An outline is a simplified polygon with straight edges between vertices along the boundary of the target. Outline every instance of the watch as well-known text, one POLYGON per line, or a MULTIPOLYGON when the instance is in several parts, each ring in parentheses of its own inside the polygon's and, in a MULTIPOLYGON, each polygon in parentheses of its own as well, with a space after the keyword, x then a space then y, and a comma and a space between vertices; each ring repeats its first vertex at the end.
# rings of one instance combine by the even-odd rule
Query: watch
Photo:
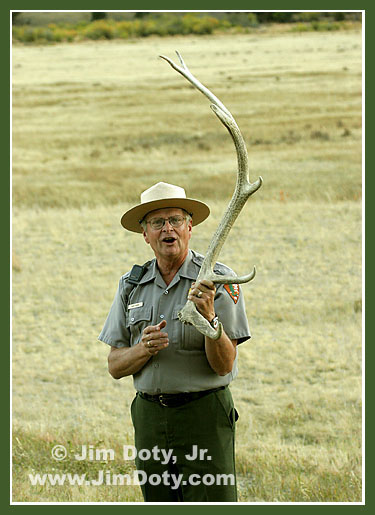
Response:
POLYGON ((215 317, 210 321, 210 325, 215 329, 217 329, 219 325, 219 320, 217 315, 215 315, 215 317))

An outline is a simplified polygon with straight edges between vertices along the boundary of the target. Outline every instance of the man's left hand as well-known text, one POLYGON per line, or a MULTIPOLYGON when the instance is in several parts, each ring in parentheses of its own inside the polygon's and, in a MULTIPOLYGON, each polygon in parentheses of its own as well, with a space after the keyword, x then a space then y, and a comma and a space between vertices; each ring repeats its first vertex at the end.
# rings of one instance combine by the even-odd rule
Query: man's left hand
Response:
POLYGON ((203 280, 197 283, 193 283, 189 291, 188 298, 190 300, 196 305, 198 311, 210 322, 215 316, 214 299, 216 290, 215 285, 212 281, 207 280, 203 280))

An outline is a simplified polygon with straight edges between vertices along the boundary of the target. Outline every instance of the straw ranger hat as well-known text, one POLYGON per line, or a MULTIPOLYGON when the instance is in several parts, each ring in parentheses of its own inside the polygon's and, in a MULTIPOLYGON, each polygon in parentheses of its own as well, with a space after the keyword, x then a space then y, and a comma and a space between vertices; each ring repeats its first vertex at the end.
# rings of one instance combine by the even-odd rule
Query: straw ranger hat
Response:
POLYGON ((140 223, 147 214, 152 211, 165 208, 180 208, 185 210, 192 215, 193 225, 197 225, 205 220, 209 215, 210 211, 208 206, 204 203, 200 201, 188 198, 186 196, 185 190, 181 187, 162 182, 159 182, 143 192, 141 195, 141 203, 125 212, 121 219, 121 223, 124 228, 133 232, 142 233, 143 230, 140 223))

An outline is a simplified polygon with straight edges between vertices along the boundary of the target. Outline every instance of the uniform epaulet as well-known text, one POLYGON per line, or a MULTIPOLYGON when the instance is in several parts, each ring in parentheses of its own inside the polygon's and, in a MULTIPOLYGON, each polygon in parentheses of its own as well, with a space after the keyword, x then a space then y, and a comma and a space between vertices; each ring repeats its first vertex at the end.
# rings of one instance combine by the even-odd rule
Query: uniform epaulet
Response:
POLYGON ((142 265, 136 265, 138 264, 133 265, 132 269, 122 277, 123 280, 135 286, 135 285, 139 284, 140 281, 148 269, 148 268, 152 261, 148 261, 142 265))
POLYGON ((197 265, 200 267, 201 267, 204 259, 204 256, 195 252, 193 252, 193 254, 192 261, 197 265))
POLYGON ((151 263, 151 261, 147 261, 144 265, 134 265, 130 271, 121 276, 120 282, 125 291, 130 292, 140 281, 148 269, 148 267, 151 263), (137 269, 139 269, 138 276, 136 272, 137 269))
MULTIPOLYGON (((214 266, 214 272, 219 274, 222 275, 234 274, 233 270, 224 264, 219 262, 216 262, 214 266)), ((204 256, 195 252, 194 251, 192 261, 200 267, 201 267, 204 259, 204 256)))

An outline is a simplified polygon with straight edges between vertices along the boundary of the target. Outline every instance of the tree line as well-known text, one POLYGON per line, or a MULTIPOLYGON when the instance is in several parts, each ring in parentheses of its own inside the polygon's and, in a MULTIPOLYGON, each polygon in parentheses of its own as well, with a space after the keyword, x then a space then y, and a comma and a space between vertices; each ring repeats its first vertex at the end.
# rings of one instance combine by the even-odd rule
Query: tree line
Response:
MULTIPOLYGON (((188 11, 198 17, 206 15, 227 21, 234 25, 245 26, 258 24, 277 23, 290 23, 320 21, 343 21, 347 20, 354 21, 361 21, 361 12, 347 11, 337 11, 325 12, 313 11, 295 12, 291 11, 281 12, 268 11, 256 12, 212 12, 196 13, 192 11, 188 11)), ((117 13, 99 11, 89 13, 89 21, 92 22, 99 20, 110 19, 118 19, 122 14, 125 19, 154 19, 164 14, 164 13, 147 12, 117 13)), ((16 25, 22 22, 22 11, 12 12, 12 24, 16 25)), ((55 22, 57 24, 60 12, 56 12, 56 18, 55 22)), ((170 13, 176 16, 180 16, 185 13, 170 13)), ((26 23, 31 23, 28 19, 26 23)))

